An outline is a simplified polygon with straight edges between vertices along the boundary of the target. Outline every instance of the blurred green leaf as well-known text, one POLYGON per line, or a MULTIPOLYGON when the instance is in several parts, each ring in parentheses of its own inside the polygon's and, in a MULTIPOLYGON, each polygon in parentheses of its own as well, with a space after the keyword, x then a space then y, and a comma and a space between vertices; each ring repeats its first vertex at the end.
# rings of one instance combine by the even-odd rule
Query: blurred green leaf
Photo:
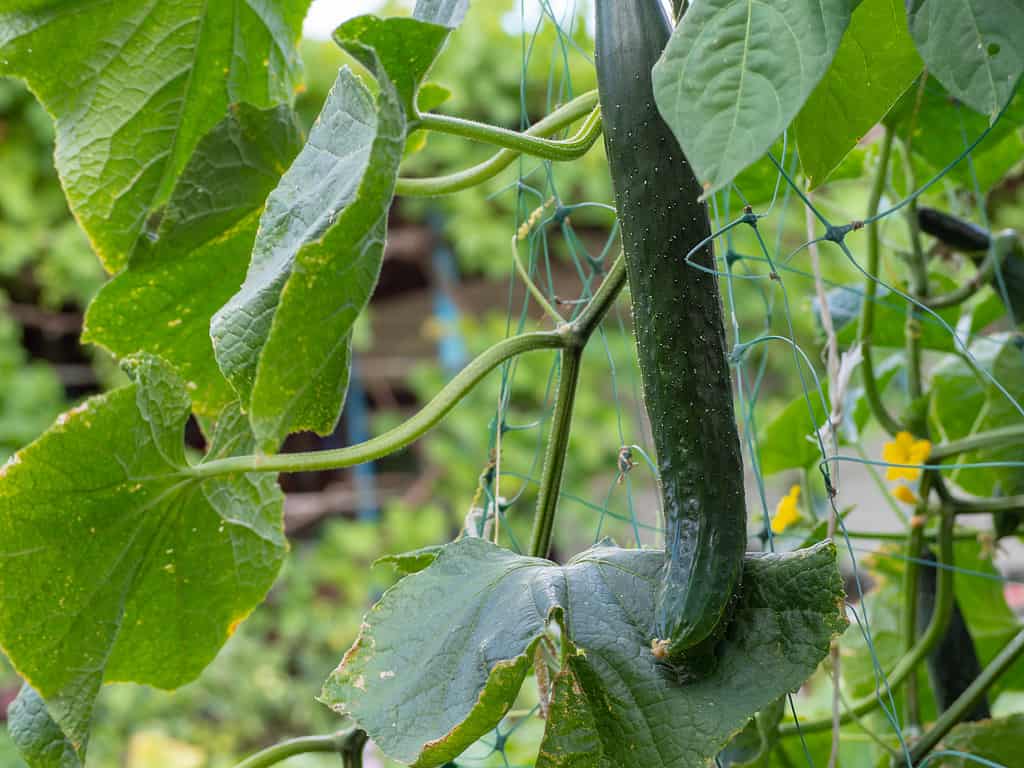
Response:
POLYGON ((903 0, 864 0, 855 10, 830 67, 809 97, 794 121, 795 134, 802 169, 812 189, 823 183, 840 164, 845 156, 888 111, 921 72, 922 64, 907 29, 906 12, 903 0))
POLYGON ((929 71, 959 100, 986 116, 992 117, 1008 102, 1024 70, 1024 7, 1015 0, 909 0, 907 7, 910 31, 929 71))

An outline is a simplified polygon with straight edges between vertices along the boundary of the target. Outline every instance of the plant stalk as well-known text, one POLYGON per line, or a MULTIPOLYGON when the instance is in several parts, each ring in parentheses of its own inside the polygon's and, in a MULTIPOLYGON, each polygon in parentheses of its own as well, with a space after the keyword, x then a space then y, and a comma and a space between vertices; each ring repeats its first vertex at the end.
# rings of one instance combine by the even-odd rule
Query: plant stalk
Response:
POLYGON ((456 117, 431 113, 420 115, 415 128, 459 136, 547 160, 566 161, 578 159, 591 148, 601 133, 601 119, 599 107, 595 107, 574 137, 563 140, 554 140, 533 135, 527 132, 518 132, 500 127, 456 117))
POLYGON ((237 765, 236 768, 264 768, 274 765, 296 755, 310 753, 336 753, 342 755, 344 768, 360 768, 362 750, 367 738, 365 732, 357 728, 328 735, 300 737, 278 743, 252 755, 237 765))
POLYGON ((992 449, 1012 445, 1024 443, 1024 424, 1014 426, 979 432, 964 438, 936 445, 932 450, 928 459, 929 463, 938 463, 946 459, 953 458, 961 454, 983 449, 992 449))
POLYGON ((913 765, 917 766, 922 759, 934 748, 949 731, 970 713, 990 688, 1024 652, 1024 630, 1021 630, 984 669, 981 673, 950 707, 940 715, 934 724, 911 749, 910 754, 913 765))
MULTIPOLYGON (((398 177, 395 194, 402 196, 436 196, 454 193, 479 185, 496 176, 508 167, 521 156, 522 152, 509 149, 502 149, 486 160, 472 167, 446 175, 420 178, 398 177)), ((597 90, 592 90, 581 95, 557 109, 525 131, 525 135, 535 137, 549 137, 592 112, 598 102, 597 90)), ((600 131, 594 137, 595 142, 600 131)))
POLYGON ((583 347, 574 347, 561 351, 561 368, 552 421, 541 479, 530 549, 531 556, 546 557, 550 548, 554 521, 561 485, 570 433, 573 407, 579 376, 583 347))
POLYGON ((861 309, 858 335, 863 357, 862 363, 865 395, 874 417, 890 435, 894 435, 903 428, 889 412, 882 401, 875 374, 872 345, 877 289, 876 277, 879 269, 880 253, 880 241, 877 222, 872 220, 878 212, 886 181, 894 136, 893 132, 886 130, 882 144, 879 164, 870 195, 867 214, 867 261, 863 303, 861 309))
POLYGON ((370 440, 340 449, 299 453, 229 457, 195 465, 188 470, 188 474, 202 478, 228 474, 254 472, 294 472, 315 471, 352 466, 382 457, 409 445, 436 425, 491 371, 503 362, 520 354, 536 350, 565 348, 572 344, 572 334, 565 330, 550 332, 527 333, 502 340, 478 356, 448 382, 432 400, 406 422, 370 440))

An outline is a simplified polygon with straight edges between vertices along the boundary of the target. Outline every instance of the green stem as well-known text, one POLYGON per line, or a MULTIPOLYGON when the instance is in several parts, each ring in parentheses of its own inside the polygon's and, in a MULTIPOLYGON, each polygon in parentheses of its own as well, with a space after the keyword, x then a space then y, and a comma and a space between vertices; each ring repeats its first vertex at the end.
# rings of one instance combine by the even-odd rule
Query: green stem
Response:
POLYGON ((578 316, 571 324, 571 328, 580 340, 585 341, 589 338, 614 303, 625 284, 627 276, 624 258, 620 255, 608 270, 603 281, 591 299, 578 316))
POLYGON ((989 284, 994 278, 997 265, 1002 263, 1014 250, 1020 247, 1020 240, 1015 231, 1007 230, 996 236, 992 247, 972 278, 950 293, 932 297, 921 298, 922 303, 934 310, 942 309, 961 304, 972 296, 984 286, 989 284))
MULTIPOLYGON (((927 258, 922 247, 916 200, 911 200, 905 212, 912 252, 909 261, 911 294, 920 301, 925 301, 929 293, 927 258)), ((908 391, 912 401, 917 401, 923 396, 922 356, 921 339, 922 329, 918 307, 909 304, 905 327, 907 363, 908 391)), ((908 189, 915 189, 916 185, 908 148, 903 147, 904 165, 908 189)), ((915 434, 923 434, 927 426, 919 413, 914 413, 911 419, 915 434)))
MULTIPOLYGON (((911 525, 910 535, 907 542, 905 567, 902 622, 903 644, 901 652, 908 655, 913 649, 917 638, 917 620, 920 560, 924 542, 924 521, 923 516, 927 514, 928 474, 922 481, 921 494, 922 498, 915 517, 911 525)), ((908 725, 915 727, 920 727, 920 710, 916 675, 912 674, 908 678, 906 688, 908 725)))
POLYGON ((574 343, 562 352, 561 369, 552 422, 540 485, 530 551, 533 556, 546 557, 550 546, 571 426, 572 408, 578 381, 583 348, 605 315, 614 303, 626 282, 625 260, 620 256, 614 262, 597 291, 577 318, 562 329, 571 334, 574 343))
POLYGON ((933 725, 912 748, 910 753, 912 762, 916 766, 938 742, 973 709, 991 687, 1024 652, 1024 630, 1021 630, 984 669, 981 673, 953 703, 947 710, 942 713, 933 725))
POLYGON ((928 459, 929 463, 938 463, 946 459, 953 458, 961 454, 981 449, 992 449, 1011 445, 1024 443, 1024 424, 1015 426, 979 432, 967 437, 934 446, 928 459))
POLYGON ((278 743, 252 755, 237 765, 236 768, 265 768, 276 764, 296 755, 308 753, 341 753, 346 768, 358 768, 361 764, 361 757, 355 762, 350 761, 350 755, 361 754, 367 735, 358 728, 323 736, 310 736, 297 738, 278 743))
POLYGON ((886 130, 882 144, 879 164, 870 195, 867 213, 867 260, 864 293, 858 335, 863 357, 863 376, 866 399, 875 418, 891 436, 902 430, 901 426, 888 411, 881 399, 874 370, 872 343, 877 287, 876 279, 879 268, 880 252, 880 242, 877 223, 872 219, 877 215, 887 176, 894 136, 893 132, 886 130))
POLYGON ((541 308, 554 322, 557 327, 563 325, 565 320, 561 315, 551 304, 545 295, 536 284, 520 257, 518 245, 521 240, 517 234, 512 236, 512 247, 513 261, 517 273, 534 299, 541 308))
POLYGON ((315 471, 347 467, 373 460, 397 451, 413 442, 437 424, 491 371, 506 360, 524 353, 536 350, 565 348, 572 344, 572 334, 564 330, 553 332, 527 333, 501 341, 478 356, 459 373, 428 403, 406 422, 376 437, 359 444, 339 449, 313 452, 269 455, 253 455, 224 458, 196 465, 188 470, 193 476, 206 477, 237 473, 256 472, 294 472, 315 471))
MULTIPOLYGON (((938 543, 936 602, 934 611, 927 627, 910 651, 902 656, 887 675, 885 682, 877 693, 863 698, 853 703, 840 719, 843 724, 872 710, 913 673, 918 665, 933 648, 945 632, 952 612, 953 600, 953 571, 949 566, 954 565, 953 550, 953 527, 955 518, 951 508, 943 508, 938 543)), ((830 716, 800 723, 799 730, 805 733, 827 731, 833 726, 833 720, 830 716)), ((794 734, 798 731, 795 723, 785 723, 780 726, 780 735, 794 734)))
POLYGON ((573 405, 579 377, 582 353, 582 346, 563 350, 561 357, 561 370, 543 470, 541 480, 530 550, 533 557, 546 557, 550 548, 554 519, 558 501, 571 427, 573 405))
POLYGON ((432 113, 421 115, 418 119, 416 128, 459 136, 547 160, 566 161, 577 159, 590 149, 601 132, 601 120, 599 107, 595 107, 574 137, 563 140, 555 140, 541 137, 525 132, 518 132, 500 127, 456 117, 432 113))
MULTIPOLYGON (((523 153, 503 148, 487 160, 469 168, 450 174, 436 177, 414 178, 401 177, 397 180, 396 194, 404 196, 435 196, 455 193, 478 185, 496 176, 512 164, 523 153)), ((548 137, 567 127, 593 111, 598 102, 597 90, 593 90, 583 94, 557 109, 525 131, 525 135, 536 137, 548 137)), ((599 132, 595 132, 595 141, 599 132)))
POLYGON ((951 503, 956 514, 977 514, 1020 510, 1024 509, 1024 495, 1000 497, 991 497, 967 500, 953 497, 951 503))

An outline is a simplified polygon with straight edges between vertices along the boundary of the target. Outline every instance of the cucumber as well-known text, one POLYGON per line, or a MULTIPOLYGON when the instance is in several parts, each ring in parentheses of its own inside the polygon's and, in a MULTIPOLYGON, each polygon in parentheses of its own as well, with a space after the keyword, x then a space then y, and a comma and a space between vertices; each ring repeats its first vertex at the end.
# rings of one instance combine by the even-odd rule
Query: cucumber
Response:
MULTIPOLYGON (((958 603, 954 598, 952 613, 946 631, 926 660, 929 676, 939 712, 945 711, 969 686, 982 671, 973 640, 958 603)), ((919 569, 918 584, 917 624, 920 631, 928 625, 934 610, 937 580, 935 555, 926 549, 920 558, 928 563, 919 569)), ((991 715, 986 696, 982 698, 963 719, 970 721, 988 719, 991 715)))
MULTIPOLYGON (((644 396, 657 452, 666 538, 666 561, 658 593, 652 651, 688 676, 700 675, 703 666, 713 661, 713 645, 728 619, 740 580, 746 544, 746 519, 741 452, 734 414, 718 277, 686 263, 686 255, 708 238, 711 231, 706 205, 698 200, 703 191, 669 129, 659 115, 653 98, 651 71, 669 37, 672 28, 660 0, 596 0, 596 64, 606 150, 611 171, 632 300, 634 325, 644 396)), ((698 265, 712 270, 714 263, 710 245, 704 245, 690 258, 698 265)))

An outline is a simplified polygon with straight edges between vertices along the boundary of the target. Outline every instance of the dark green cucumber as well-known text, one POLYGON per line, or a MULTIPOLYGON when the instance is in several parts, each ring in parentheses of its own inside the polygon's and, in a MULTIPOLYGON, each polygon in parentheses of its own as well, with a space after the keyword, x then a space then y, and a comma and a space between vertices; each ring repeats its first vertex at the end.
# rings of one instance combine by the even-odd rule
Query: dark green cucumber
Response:
MULTIPOLYGON (((958 601, 954 598, 953 608, 946 631, 927 658, 929 676, 939 712, 945 711, 969 686, 981 672, 981 666, 971 634, 961 611, 958 601)), ((922 554, 922 559, 928 563, 919 569, 918 588, 917 623, 920 631, 929 624, 934 609, 937 584, 936 559, 932 551, 926 550, 922 554)), ((963 719, 971 721, 986 719, 991 716, 986 696, 982 698, 963 719)))
POLYGON ((698 658, 705 656, 727 621, 741 575, 746 543, 746 516, 741 453, 735 421, 720 295, 713 266, 707 205, 699 201, 701 187, 654 103, 650 73, 669 37, 672 28, 659 0, 596 0, 596 63, 606 149, 612 176, 633 305, 634 324, 645 400, 657 451, 666 534, 666 563, 657 599, 653 648, 658 656, 673 662, 694 661, 687 672, 700 673, 698 658))

